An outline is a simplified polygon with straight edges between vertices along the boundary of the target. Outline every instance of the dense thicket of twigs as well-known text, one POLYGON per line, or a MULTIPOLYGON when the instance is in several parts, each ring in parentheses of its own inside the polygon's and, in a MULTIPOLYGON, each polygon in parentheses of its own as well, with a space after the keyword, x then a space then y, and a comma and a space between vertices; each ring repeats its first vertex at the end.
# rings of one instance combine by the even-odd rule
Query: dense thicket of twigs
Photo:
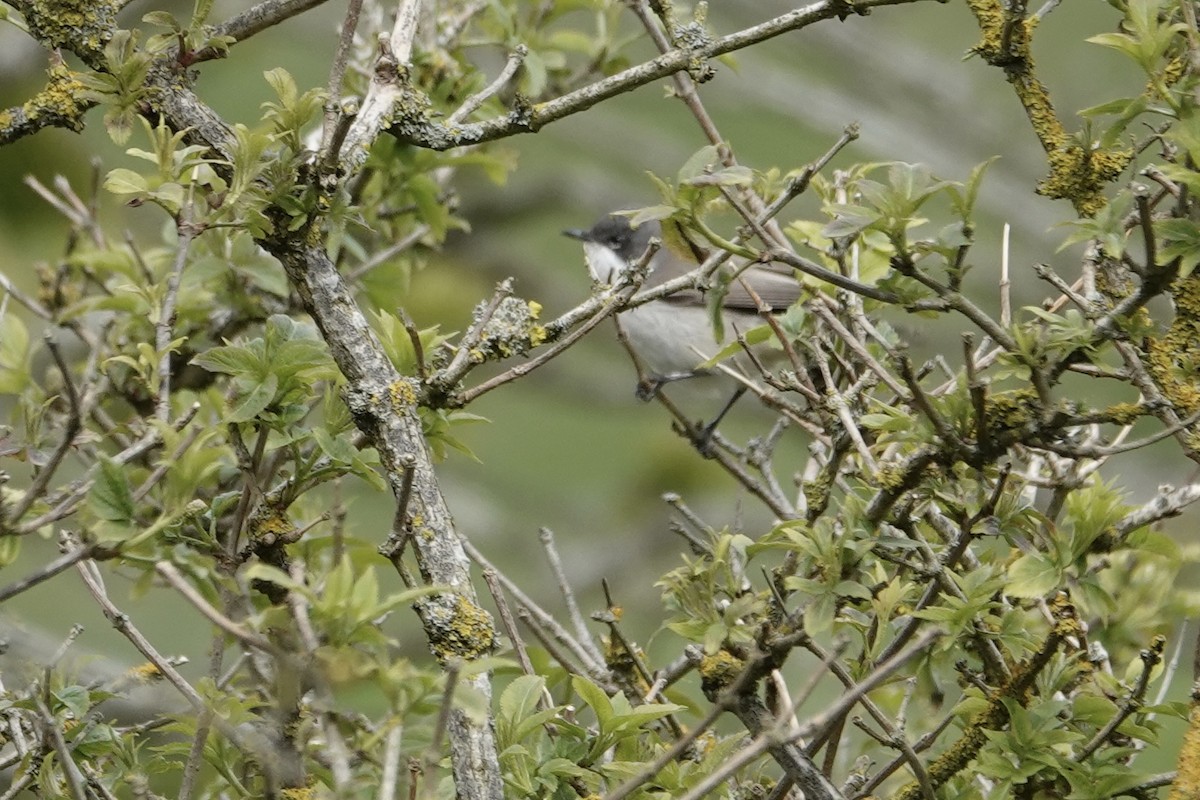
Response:
POLYGON ((3 679, 0 721, 2 799, 30 791, 46 797, 608 797, 1151 797, 1174 781, 1179 798, 1200 793, 1200 746, 1184 745, 1178 775, 1156 773, 1151 751, 1172 759, 1186 704, 1164 700, 1198 596, 1176 582, 1195 555, 1156 527, 1200 498, 1200 481, 1136 498, 1099 470, 1154 442, 1200 462, 1200 230, 1197 97, 1200 37, 1191 0, 1113 0, 1112 32, 1092 41, 1123 53, 1146 80, 1143 91, 1086 111, 1083 132, 1071 133, 1056 113, 1029 54, 1039 16, 1020 3, 968 0, 981 32, 973 52, 1012 85, 1049 165, 1038 191, 1073 207, 1081 259, 1070 275, 1036 264, 1048 297, 1040 308, 1011 308, 1007 262, 973 250, 975 199, 987 165, 948 181, 915 164, 843 164, 854 127, 807 163, 744 166, 724 141, 697 88, 714 76, 709 60, 801 28, 905 0, 823 0, 734 32, 711 30, 703 7, 656 1, 401 0, 394 10, 350 2, 327 88, 300 88, 283 69, 266 74, 276 96, 255 128, 227 124, 191 88, 209 59, 238 57, 238 44, 318 3, 268 0, 227 21, 212 21, 202 0, 189 21, 158 11, 127 20, 116 1, 8 0, 0 12, 51 53, 46 88, 0 116, 0 144, 52 127, 103 126, 132 156, 89 187, 29 183, 71 223, 59 262, 40 268, 34 289, 18 267, 0 272, 0 387, 11 415, 0 436, 9 467, 0 499, 0 557, 11 566, 28 537, 56 537, 63 555, 31 571, 4 570, 0 603, 46 581, 78 580, 146 662, 135 674, 100 680, 50 660, 3 679), (789 265, 808 289, 802 303, 746 332, 713 362, 776 414, 775 424, 747 443, 702 428, 658 395, 675 425, 778 520, 771 530, 717 531, 671 497, 691 554, 662 578, 662 625, 679 642, 674 658, 655 664, 624 635, 616 602, 589 626, 577 609, 549 534, 544 538, 571 615, 556 621, 457 530, 434 471, 476 399, 530 373, 620 310, 689 288, 718 301, 744 263, 789 265), (658 184, 661 203, 639 214, 710 255, 689 277, 643 292, 638 266, 552 321, 503 282, 459 337, 413 325, 399 289, 460 219, 453 200, 460 170, 509 168, 486 143, 538 128, 665 77, 712 143, 658 184), (189 675, 138 629, 136 600, 107 590, 114 571, 170 588, 212 626, 211 663, 189 675), (156 208, 170 224, 160 242, 124 236, 125 225, 98 217, 97 191, 156 208), (952 320, 963 333, 926 364, 914 361, 892 323, 926 316, 952 320), (392 530, 371 530, 344 502, 347 481, 363 481, 396 499, 392 530), (378 621, 414 607, 436 662, 403 659, 378 621), (170 697, 117 721, 103 702, 146 680, 166 681, 170 697), (662 55, 631 66, 616 37, 634 24, 662 55), (998 276, 999 312, 963 287, 972 266, 998 276), (508 55, 498 74, 486 75, 465 54, 482 42, 508 55), (797 476, 775 469, 780 449, 809 454, 797 476), (367 714, 345 697, 366 682, 377 699, 367 714), (805 194, 820 214, 798 218, 791 202, 805 194), (750 372, 730 366, 752 344, 750 372), (476 367, 506 362, 480 380, 476 367))

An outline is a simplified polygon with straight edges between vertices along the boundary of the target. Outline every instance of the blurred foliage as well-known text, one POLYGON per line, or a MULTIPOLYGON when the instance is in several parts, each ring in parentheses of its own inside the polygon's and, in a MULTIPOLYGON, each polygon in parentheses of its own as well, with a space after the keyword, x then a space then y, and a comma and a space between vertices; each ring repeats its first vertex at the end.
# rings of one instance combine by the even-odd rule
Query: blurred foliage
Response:
MULTIPOLYGON (((58 257, 36 269, 36 286, 4 269, 0 310, 0 452, 13 467, 0 488, 0 558, 4 602, 70 569, 147 663, 113 680, 60 666, 60 655, 0 694, 10 791, 85 798, 153 792, 246 797, 356 796, 403 783, 414 797, 466 794, 463 731, 495 733, 491 759, 508 798, 784 796, 795 786, 811 797, 1151 797, 1177 777, 1181 797, 1195 794, 1197 753, 1183 748, 1178 775, 1161 776, 1189 708, 1166 695, 1179 662, 1179 620, 1197 614, 1200 596, 1185 584, 1200 552, 1167 536, 1159 525, 1200 498, 1200 486, 1164 487, 1152 498, 1098 471, 1162 440, 1178 458, 1199 462, 1196 322, 1200 307, 1194 8, 1184 0, 1113 0, 1110 32, 1088 39, 1129 59, 1142 89, 1083 111, 1087 124, 1070 135, 1039 84, 1029 48, 1044 13, 971 0, 981 37, 973 52, 1012 81, 1047 163, 1040 191, 1075 208, 1064 243, 1085 245, 1069 277, 1038 267, 1054 298, 1043 306, 987 308, 965 281, 979 263, 980 200, 990 161, 954 181, 906 160, 843 164, 855 128, 803 165, 788 151, 763 169, 740 161, 727 139, 697 148, 631 220, 660 223, 664 247, 696 253, 720 351, 706 365, 719 371, 750 346, 778 349, 786 366, 746 377, 772 425, 744 441, 697 423, 665 394, 658 399, 681 435, 729 475, 768 524, 713 525, 676 495, 671 502, 691 553, 658 580, 663 609, 632 608, 662 633, 651 655, 630 641, 618 600, 594 616, 606 635, 589 635, 577 609, 563 626, 486 559, 486 543, 422 513, 441 490, 423 456, 471 455, 475 401, 565 350, 575 329, 628 303, 635 287, 618 281, 556 318, 504 281, 491 293, 463 280, 475 310, 465 324, 416 318, 412 289, 451 234, 473 231, 463 185, 505 181, 517 166, 512 150, 478 131, 515 132, 560 100, 587 119, 611 75, 634 75, 652 42, 686 59, 671 93, 693 105, 720 36, 703 5, 592 1, 445 3, 420 22, 411 63, 388 65, 390 22, 374 7, 360 20, 340 94, 374 99, 390 67, 398 87, 382 136, 360 160, 335 146, 370 112, 276 66, 263 73, 260 118, 227 122, 190 91, 211 59, 241 57, 237 20, 211 25, 212 4, 199 0, 188 16, 157 10, 117 27, 115 4, 0 3, 5 21, 47 47, 66 50, 79 98, 126 156, 94 182, 29 183, 67 222, 58 257), (733 342, 722 327, 721 300, 745 271, 773 262, 804 282, 801 302, 733 342), (137 631, 138 610, 153 587, 166 587, 181 613, 211 629, 208 663, 183 674, 137 631), (503 620, 512 601, 541 646, 509 628, 502 658, 493 621, 466 587, 439 584, 423 543, 441 539, 483 564, 503 620), (925 364, 913 363, 902 327, 916 318, 970 328, 925 364), (165 679, 190 708, 147 706, 133 724, 109 717, 104 703, 165 679), (381 356, 387 390, 370 395, 331 319, 363 319, 356 343, 381 356), (313 288, 279 252, 318 254, 336 267, 335 308, 315 308, 313 288), (396 460, 380 438, 412 413, 424 439, 396 460), (400 608, 416 608, 435 662, 416 656, 400 608), (392 488, 391 527, 356 507, 392 488), (21 553, 55 538, 65 561, 21 553), (132 583, 127 616, 109 588, 117 578, 132 583), (521 68, 495 83, 497 56, 521 68), (102 192, 129 206, 110 219, 102 192), (162 227, 130 232, 130 214, 162 227)), ((87 110, 50 102, 49 87, 0 116, 0 142, 79 123, 87 110)), ((609 550, 623 511, 615 501, 587 524, 609 550)), ((562 474, 544 468, 528 496, 566 496, 562 474)), ((540 465, 536 448, 519 437, 516 459, 540 465)), ((870 9, 822 7, 827 18, 870 9)))

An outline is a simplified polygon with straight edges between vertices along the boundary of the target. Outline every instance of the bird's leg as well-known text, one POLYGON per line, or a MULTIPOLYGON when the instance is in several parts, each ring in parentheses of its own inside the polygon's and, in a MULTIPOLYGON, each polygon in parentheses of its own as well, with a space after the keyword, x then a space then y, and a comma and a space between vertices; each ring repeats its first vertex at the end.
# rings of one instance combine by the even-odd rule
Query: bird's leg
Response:
POLYGON ((640 380, 636 390, 636 395, 639 400, 646 402, 656 397, 663 386, 673 382, 690 379, 707 373, 697 370, 661 374, 649 375, 640 380))
POLYGON ((708 459, 712 456, 713 436, 719 424, 748 388, 740 384, 729 399, 711 422, 705 425, 699 426, 697 435, 693 437, 693 441, 699 452, 708 459))

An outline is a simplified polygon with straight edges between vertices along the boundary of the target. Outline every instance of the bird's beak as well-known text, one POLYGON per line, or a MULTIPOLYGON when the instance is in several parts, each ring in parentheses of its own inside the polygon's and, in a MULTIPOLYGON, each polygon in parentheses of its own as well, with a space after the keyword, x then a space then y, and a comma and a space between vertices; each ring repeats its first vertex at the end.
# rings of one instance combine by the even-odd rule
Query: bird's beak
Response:
POLYGON ((562 231, 562 234, 567 237, 581 241, 588 241, 588 231, 581 229, 567 229, 562 231))

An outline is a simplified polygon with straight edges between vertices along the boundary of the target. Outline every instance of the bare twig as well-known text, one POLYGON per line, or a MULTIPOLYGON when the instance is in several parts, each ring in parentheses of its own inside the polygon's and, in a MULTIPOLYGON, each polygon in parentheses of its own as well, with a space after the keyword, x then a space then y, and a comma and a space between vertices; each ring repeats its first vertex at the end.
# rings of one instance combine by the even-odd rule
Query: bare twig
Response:
POLYGON ((64 571, 82 560, 97 557, 102 552, 97 544, 86 544, 73 549, 34 572, 19 580, 0 589, 0 604, 64 571))
POLYGON ((35 699, 43 731, 43 736, 49 739, 62 767, 62 772, 74 800, 88 800, 85 790, 85 779, 68 748, 61 728, 50 712, 45 702, 40 697, 35 699))
POLYGON ((567 613, 574 627, 577 640, 592 652, 593 657, 598 661, 603 661, 603 656, 596 647, 586 622, 579 608, 554 541, 554 533, 548 528, 542 527, 538 533, 548 562, 555 577, 559 590, 567 607, 567 613))
POLYGON ((395 800, 398 785, 402 752, 401 748, 403 731, 403 727, 400 721, 392 723, 385 737, 379 790, 377 797, 381 800, 395 800))
POLYGON ((400 0, 396 21, 391 36, 390 45, 391 51, 400 65, 407 65, 411 60, 414 43, 416 39, 418 23, 420 19, 421 0, 400 0))
POLYGON ((1009 277, 1009 262, 1010 224, 1006 222, 1003 227, 1001 250, 1001 270, 999 286, 1000 296, 1000 325, 1006 329, 1011 326, 1012 320, 1011 291, 1011 283, 1009 277))
POLYGON ((266 0, 214 27, 215 36, 231 36, 237 41, 243 41, 266 29, 289 19, 326 2, 326 0, 266 0))
POLYGON ((160 561, 155 564, 156 571, 184 598, 212 623, 225 632, 244 644, 267 653, 276 654, 279 650, 273 643, 258 634, 246 629, 223 614, 210 604, 184 577, 172 563, 165 561, 160 561))
POLYGON ((446 126, 453 126, 461 123, 477 110, 489 99, 501 91, 512 79, 528 54, 528 48, 522 44, 517 46, 509 56, 503 69, 494 81, 482 90, 466 99, 462 104, 446 121, 446 126))
POLYGON ((199 228, 186 219, 191 214, 192 203, 190 197, 181 210, 177 228, 177 241, 174 259, 155 325, 155 346, 159 356, 158 371, 159 383, 155 409, 157 418, 164 423, 170 423, 171 382, 172 374, 171 358, 172 350, 171 346, 175 321, 177 299, 181 278, 192 240, 201 232, 199 228))
POLYGON ((337 47, 330 69, 325 104, 321 145, 319 150, 323 164, 334 164, 338 155, 334 140, 334 131, 342 111, 340 101, 342 84, 347 60, 357 26, 362 5, 362 0, 349 0, 340 31, 337 47))

